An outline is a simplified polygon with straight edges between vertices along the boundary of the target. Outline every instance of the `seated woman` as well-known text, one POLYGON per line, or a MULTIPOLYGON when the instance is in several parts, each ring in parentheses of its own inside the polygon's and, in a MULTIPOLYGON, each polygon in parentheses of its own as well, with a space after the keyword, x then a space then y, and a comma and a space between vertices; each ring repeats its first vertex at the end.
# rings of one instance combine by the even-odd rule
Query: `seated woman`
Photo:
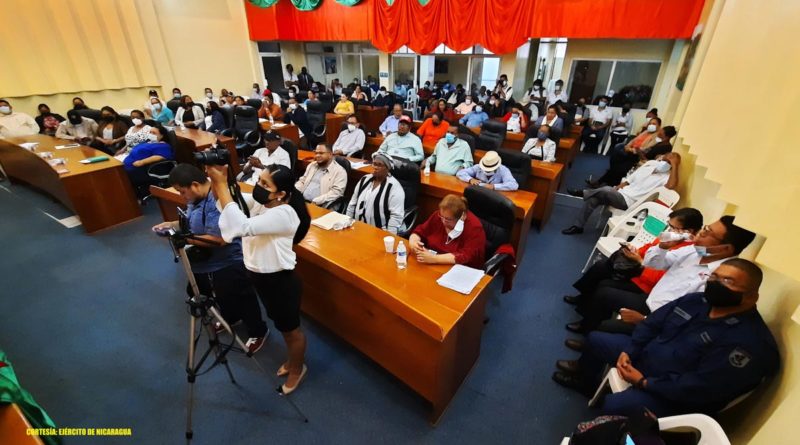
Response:
POLYGON ((369 105, 369 98, 366 93, 362 90, 360 86, 356 86, 352 94, 351 101, 356 105, 369 105))
MULTIPOLYGON (((180 98, 180 105, 175 115, 174 123, 178 126, 190 128, 198 128, 204 121, 205 116, 203 107, 193 102, 192 98, 188 95, 185 95, 180 98)), ((238 105, 243 105, 244 99, 242 99, 242 103, 238 105)), ((238 100, 241 96, 237 96, 238 100)))
POLYGON ((73 105, 73 110, 80 110, 89 109, 89 108, 85 103, 82 98, 78 97, 74 97, 72 101, 73 105))
POLYGON ((391 174, 394 162, 389 156, 381 152, 376 152, 372 156, 374 170, 372 174, 365 175, 356 185, 347 209, 347 215, 357 221, 361 221, 392 233, 397 234, 402 225, 405 212, 404 204, 405 198, 404 190, 401 185, 391 174))
POLYGON ((543 125, 549 125, 552 135, 555 139, 556 135, 552 133, 557 133, 559 136, 563 134, 564 128, 564 120, 558 116, 558 111, 559 107, 555 105, 548 106, 545 114, 536 119, 535 124, 537 128, 543 125))
POLYGON ((422 224, 415 228, 409 238, 409 245, 418 262, 429 264, 461 264, 478 269, 483 268, 485 254, 486 236, 480 220, 468 210, 466 199, 453 193, 445 196, 439 205, 439 210, 435 212, 422 224))
POLYGON ((269 120, 270 118, 274 121, 280 121, 283 117, 283 111, 279 105, 275 104, 271 96, 265 96, 262 100, 262 107, 258 111, 258 118, 263 119, 269 120))
POLYGON ((65 118, 59 114, 52 113, 48 105, 43 103, 38 105, 39 115, 34 118, 39 127, 39 133, 52 136, 55 134, 61 122, 65 121, 65 118))
POLYGON ((528 120, 527 116, 519 105, 515 104, 511 109, 511 111, 505 114, 502 120, 507 123, 507 131, 514 133, 522 133, 526 132, 528 125, 528 120))
POLYGON ((150 100, 150 114, 152 119, 157 121, 163 125, 169 125, 174 119, 174 113, 157 97, 152 97, 150 100))
POLYGON ((550 137, 550 129, 549 125, 543 124, 539 128, 536 138, 532 138, 528 139, 522 149, 523 153, 528 154, 531 158, 548 162, 555 162, 556 158, 556 144, 550 137))
POLYGON ((226 129, 224 117, 217 102, 213 101, 208 101, 206 108, 206 116, 203 125, 205 131, 216 133, 226 129))
POLYGON ((97 132, 91 146, 108 154, 112 155, 117 151, 124 146, 125 136, 128 131, 128 126, 124 121, 120 119, 118 113, 112 108, 108 106, 104 106, 101 110, 101 119, 98 124, 97 132))
POLYGON ((119 155, 129 151, 137 145, 141 143, 149 141, 151 126, 145 124, 144 121, 145 116, 143 112, 139 110, 133 110, 130 114, 130 116, 134 125, 130 127, 124 137, 126 144, 115 153, 115 155, 119 155))
POLYGON ((141 199, 148 195, 147 188, 151 182, 148 171, 150 165, 166 160, 174 160, 174 154, 171 146, 163 141, 165 129, 161 126, 151 127, 148 137, 148 142, 138 144, 133 148, 123 162, 126 171, 136 192, 137 198, 141 199))
POLYGON ((355 113, 355 108, 354 103, 349 100, 347 94, 342 93, 339 101, 336 105, 334 109, 334 114, 348 116, 355 113))

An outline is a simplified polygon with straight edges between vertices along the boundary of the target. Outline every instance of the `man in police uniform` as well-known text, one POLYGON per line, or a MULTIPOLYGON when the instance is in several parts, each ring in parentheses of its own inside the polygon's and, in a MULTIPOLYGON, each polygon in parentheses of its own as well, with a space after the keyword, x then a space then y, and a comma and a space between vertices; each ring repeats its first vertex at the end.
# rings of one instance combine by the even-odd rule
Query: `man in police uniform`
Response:
POLYGON ((558 361, 556 365, 561 370, 552 375, 557 383, 589 394, 597 387, 605 364, 616 366, 622 378, 633 385, 627 390, 606 396, 602 408, 605 414, 630 414, 645 406, 660 417, 694 412, 710 414, 718 412, 739 396, 753 389, 766 377, 775 374, 779 365, 779 355, 775 341, 756 308, 762 272, 754 263, 743 259, 728 259, 710 275, 704 293, 691 293, 656 310, 636 327, 632 336, 599 332, 590 333, 586 350, 578 361, 558 361))

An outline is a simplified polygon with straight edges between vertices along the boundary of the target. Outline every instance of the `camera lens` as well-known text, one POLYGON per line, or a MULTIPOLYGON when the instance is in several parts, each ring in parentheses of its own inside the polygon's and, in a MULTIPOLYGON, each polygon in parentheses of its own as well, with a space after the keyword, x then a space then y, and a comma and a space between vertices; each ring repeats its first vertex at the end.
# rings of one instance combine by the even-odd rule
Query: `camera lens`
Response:
POLYGON ((212 148, 205 151, 199 152, 195 152, 194 155, 195 161, 200 165, 227 165, 230 161, 230 154, 228 150, 224 148, 212 148))

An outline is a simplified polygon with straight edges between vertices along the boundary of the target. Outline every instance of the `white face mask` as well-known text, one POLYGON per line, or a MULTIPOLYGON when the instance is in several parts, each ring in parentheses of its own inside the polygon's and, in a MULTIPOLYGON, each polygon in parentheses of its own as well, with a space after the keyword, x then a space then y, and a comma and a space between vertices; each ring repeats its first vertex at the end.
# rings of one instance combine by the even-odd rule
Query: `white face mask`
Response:
POLYGON ((297 104, 293 103, 291 104, 289 104, 288 108, 291 110, 295 110, 297 108, 297 104))
POLYGON ((291 98, 295 97, 295 93, 294 92, 290 92, 289 95, 290 99, 291 98))
POLYGON ((495 100, 493 99, 492 99, 489 101, 490 105, 494 105, 495 104, 495 100))
POLYGON ((448 238, 452 240, 453 240, 459 237, 463 232, 464 227, 464 223, 463 219, 459 219, 452 230, 448 232, 448 238))
POLYGON ((152 142, 157 142, 158 140, 158 136, 152 133, 148 135, 148 140, 152 142))
POLYGON ((5 114, 10 114, 11 112, 11 108, 8 106, 0 106, 0 113, 5 114))
POLYGON ((161 108, 161 104, 159 103, 155 103, 157 104, 152 104, 151 106, 153 110, 160 110, 161 108))
POLYGON ((599 108, 603 108, 608 104, 604 101, 600 101, 598 104, 599 108))
POLYGON ((212 99, 213 95, 211 92, 207 92, 206 95, 206 97, 210 99, 211 97, 212 99))
POLYGON ((472 103, 471 99, 466 99, 465 102, 468 106, 469 105, 472 103))
POLYGON ((655 167, 654 168, 654 172, 659 173, 665 173, 670 171, 671 169, 671 165, 668 161, 660 160, 662 161, 657 161, 657 163, 655 167))
POLYGON ((655 139, 656 143, 660 143, 663 142, 663 139, 659 137, 656 137, 655 139))
POLYGON ((352 124, 348 124, 347 127, 349 132, 351 132, 355 131, 356 127, 356 125, 352 124))
POLYGON ((649 124, 647 127, 647 131, 650 133, 655 133, 657 130, 657 126, 654 124, 649 124))
POLYGON ((140 126, 142 124, 142 120, 137 118, 133 118, 132 121, 132 123, 136 126, 140 126))

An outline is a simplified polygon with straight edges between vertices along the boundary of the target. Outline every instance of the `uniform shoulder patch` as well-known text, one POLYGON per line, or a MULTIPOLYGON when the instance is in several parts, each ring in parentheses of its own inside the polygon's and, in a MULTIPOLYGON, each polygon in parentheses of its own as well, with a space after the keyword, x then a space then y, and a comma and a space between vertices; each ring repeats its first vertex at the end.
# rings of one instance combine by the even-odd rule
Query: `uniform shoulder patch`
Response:
POLYGON ((750 354, 746 351, 742 349, 737 347, 729 354, 729 363, 734 367, 739 368, 743 368, 748 365, 751 359, 750 354))

